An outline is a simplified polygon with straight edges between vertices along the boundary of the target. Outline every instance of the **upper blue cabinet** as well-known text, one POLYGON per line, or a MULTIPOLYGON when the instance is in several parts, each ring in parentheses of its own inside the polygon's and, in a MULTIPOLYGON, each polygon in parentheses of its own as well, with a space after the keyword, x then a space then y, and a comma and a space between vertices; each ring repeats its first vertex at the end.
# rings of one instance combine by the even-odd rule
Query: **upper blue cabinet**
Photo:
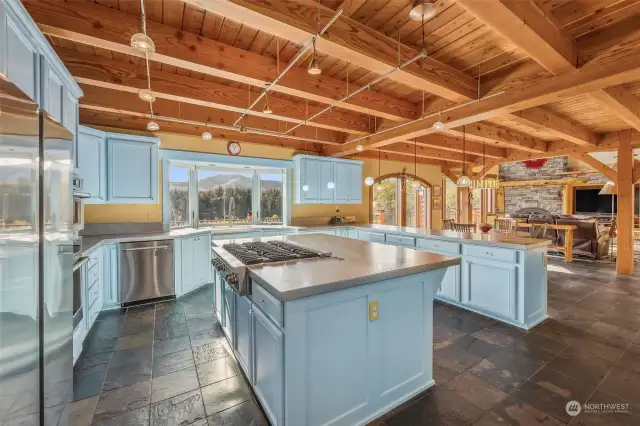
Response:
POLYGON ((80 88, 64 66, 19 0, 0 0, 0 73, 40 105, 52 118, 66 127, 76 135, 78 99, 83 95, 80 88))
POLYGON ((362 187, 363 183, 362 172, 362 162, 358 161, 305 155, 297 155, 293 157, 294 163, 294 203, 299 204, 358 204, 362 203, 362 187))
POLYGON ((83 180, 83 190, 91 194, 91 198, 85 201, 90 204, 109 203, 119 204, 136 203, 158 203, 158 159, 159 139, 155 138, 104 132, 80 125, 79 129, 77 167, 83 180))

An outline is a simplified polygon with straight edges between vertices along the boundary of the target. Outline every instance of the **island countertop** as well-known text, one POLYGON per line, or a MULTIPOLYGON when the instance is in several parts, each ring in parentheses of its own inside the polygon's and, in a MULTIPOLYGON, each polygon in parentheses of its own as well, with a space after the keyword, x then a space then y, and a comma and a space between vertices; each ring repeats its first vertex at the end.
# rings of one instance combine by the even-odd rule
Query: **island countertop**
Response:
MULTIPOLYGON (((447 256, 387 245, 322 234, 310 234, 308 235, 288 235, 277 237, 234 239, 234 243, 281 240, 286 241, 319 251, 332 253, 332 258, 308 259, 292 262, 248 266, 249 276, 256 281, 278 300, 285 301, 345 289, 352 287, 453 266, 460 264, 460 258, 452 256, 447 256)), ((219 240, 214 243, 220 247, 229 241, 219 240)))
POLYGON ((429 238, 476 244, 528 250, 551 245, 553 241, 546 239, 539 239, 533 238, 524 233, 512 233, 491 231, 487 233, 476 232, 474 233, 460 232, 445 230, 430 230, 422 228, 404 227, 385 225, 367 224, 369 225, 358 225, 358 229, 368 230, 375 232, 392 233, 403 234, 415 237, 429 238))

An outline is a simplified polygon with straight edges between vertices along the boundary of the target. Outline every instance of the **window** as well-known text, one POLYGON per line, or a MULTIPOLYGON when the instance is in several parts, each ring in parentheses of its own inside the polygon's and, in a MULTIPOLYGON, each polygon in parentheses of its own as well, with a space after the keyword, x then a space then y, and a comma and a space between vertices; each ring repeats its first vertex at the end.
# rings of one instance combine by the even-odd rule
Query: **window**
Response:
POLYGON ((445 177, 443 183, 445 204, 444 209, 444 218, 442 219, 449 220, 458 221, 457 216, 458 207, 458 203, 457 186, 452 180, 445 177))
POLYGON ((259 218, 261 224, 283 224, 283 216, 284 172, 278 173, 259 173, 260 193, 260 213, 259 218))
POLYGON ((183 227, 191 225, 190 217, 189 200, 190 174, 190 168, 178 166, 170 165, 168 182, 169 184, 169 198, 171 206, 170 223, 170 228, 183 227))
POLYGON ((372 222, 376 224, 384 224, 396 226, 406 226, 430 229, 431 217, 431 188, 422 181, 414 176, 404 173, 394 176, 384 177, 374 183, 372 190, 372 222))
POLYGON ((286 196, 286 169, 259 169, 247 166, 211 165, 201 165, 197 163, 175 162, 169 161, 168 181, 170 212, 169 224, 171 228, 243 225, 258 224, 284 224, 287 209, 286 196))

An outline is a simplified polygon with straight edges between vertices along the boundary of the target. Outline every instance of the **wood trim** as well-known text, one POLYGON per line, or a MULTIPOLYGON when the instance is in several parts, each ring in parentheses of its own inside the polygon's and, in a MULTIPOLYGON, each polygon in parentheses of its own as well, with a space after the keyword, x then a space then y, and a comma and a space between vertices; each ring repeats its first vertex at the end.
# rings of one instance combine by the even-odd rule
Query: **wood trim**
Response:
POLYGON ((567 186, 584 182, 584 181, 577 179, 547 179, 543 180, 531 180, 509 181, 500 181, 499 184, 500 187, 515 187, 538 186, 550 186, 565 185, 567 186))
MULTIPOLYGON (((406 226, 406 179, 415 180, 425 187, 429 188, 432 199, 433 197, 433 185, 422 178, 416 175, 400 172, 402 173, 393 173, 379 176, 374 179, 374 184, 369 187, 369 223, 373 223, 373 193, 375 185, 380 182, 387 179, 394 178, 401 180, 401 192, 400 197, 401 212, 398 212, 401 220, 401 226, 406 226)), ((433 229, 433 204, 432 202, 428 204, 430 209, 429 216, 429 223, 430 229, 433 229)))

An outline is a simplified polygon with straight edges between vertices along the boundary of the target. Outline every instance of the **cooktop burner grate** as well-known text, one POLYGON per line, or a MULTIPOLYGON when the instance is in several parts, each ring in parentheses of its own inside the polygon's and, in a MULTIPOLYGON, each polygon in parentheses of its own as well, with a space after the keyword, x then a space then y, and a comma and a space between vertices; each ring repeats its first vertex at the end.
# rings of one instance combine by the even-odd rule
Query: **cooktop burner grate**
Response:
POLYGON ((239 260, 246 265, 252 265, 264 263, 269 263, 302 259, 324 257, 328 257, 332 254, 316 251, 286 242, 280 241, 270 241, 268 242, 254 242, 239 244, 224 244, 223 248, 239 260))

